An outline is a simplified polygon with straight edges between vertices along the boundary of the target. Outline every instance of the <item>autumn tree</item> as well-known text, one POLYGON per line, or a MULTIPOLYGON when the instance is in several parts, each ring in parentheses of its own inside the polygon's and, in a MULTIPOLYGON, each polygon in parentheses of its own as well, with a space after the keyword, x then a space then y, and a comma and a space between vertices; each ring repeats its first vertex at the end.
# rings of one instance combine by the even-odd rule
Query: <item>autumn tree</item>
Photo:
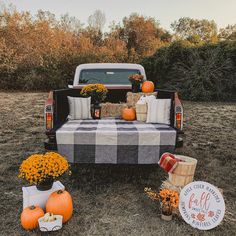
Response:
POLYGON ((45 22, 51 26, 49 27, 55 27, 57 23, 57 21, 55 17, 55 14, 52 13, 48 11, 38 10, 36 16, 37 21, 40 22, 45 22))
POLYGON ((106 22, 106 18, 104 13, 100 10, 96 10, 93 14, 88 17, 88 27, 83 30, 83 36, 89 37, 94 46, 98 47, 103 46, 103 35, 102 31, 104 27, 106 22))
POLYGON ((219 35, 217 36, 221 39, 219 40, 236 40, 236 24, 232 25, 229 25, 224 28, 221 28, 219 31, 219 35))
POLYGON ((83 25, 80 21, 80 20, 75 17, 73 17, 69 16, 68 12, 67 14, 61 15, 60 20, 57 25, 65 31, 73 32, 74 33, 78 35, 81 32, 83 25))
POLYGON ((90 39, 91 43, 95 46, 102 46, 103 44, 103 35, 101 31, 100 30, 98 31, 93 28, 88 27, 86 28, 81 30, 80 35, 80 37, 85 37, 90 39))
POLYGON ((119 30, 118 32, 115 28, 111 28, 111 30, 110 32, 105 34, 104 37, 103 45, 110 50, 111 50, 112 54, 113 62, 127 62, 128 58, 126 43, 122 40, 120 39, 119 34, 119 30))
MULTIPOLYGON (((147 61, 145 67, 148 77, 159 82, 168 82, 168 88, 175 85, 174 78, 182 78, 184 73, 189 73, 189 77, 195 78, 198 72, 192 64, 198 60, 198 56, 194 56, 192 60, 186 60, 191 49, 201 50, 200 46, 210 39, 216 30, 209 30, 207 27, 214 29, 213 25, 203 24, 201 20, 198 25, 191 23, 186 33, 182 24, 183 32, 178 27, 178 37, 185 39, 177 42, 173 42, 173 38, 171 34, 160 26, 158 22, 154 18, 141 16, 136 13, 124 18, 122 23, 113 23, 108 32, 102 32, 105 22, 105 18, 104 14, 98 11, 89 17, 89 27, 84 27, 78 19, 67 14, 63 15, 58 19, 51 12, 39 10, 35 16, 26 11, 19 12, 13 6, 7 7, 4 5, 0 9, 0 89, 35 90, 40 89, 40 90, 66 87, 69 81, 73 79, 74 73, 76 66, 83 63, 100 62, 129 62, 141 63, 144 57, 147 61), (183 62, 181 65, 185 66, 190 61, 189 70, 183 72, 175 68, 178 62, 183 62), (195 71, 195 74, 191 76, 191 71, 195 71), (199 47, 192 47, 196 43, 199 47)), ((208 54, 202 53, 198 54, 200 59, 206 56, 211 62, 210 56, 214 57, 215 63, 213 70, 207 70, 216 75, 214 70, 229 57, 232 62, 228 66, 231 68, 222 70, 217 76, 231 82, 228 91, 234 86, 232 86, 235 76, 235 24, 220 30, 219 38, 226 41, 219 43, 226 46, 219 48, 216 54, 212 52, 208 54), (222 55, 221 61, 216 63, 217 59, 222 55)), ((197 66, 202 70, 205 60, 197 66)), ((219 91, 217 97, 222 97, 223 92, 219 91)), ((204 78, 208 72, 198 78, 204 78)), ((191 94, 194 94, 194 88, 192 88, 191 94)))
POLYGON ((194 43, 205 42, 216 42, 217 40, 217 27, 216 23, 212 20, 211 21, 204 19, 200 20, 187 17, 183 17, 178 20, 172 23, 171 26, 172 30, 174 31, 177 38, 181 39, 188 40, 194 43))
POLYGON ((152 55, 159 47, 163 45, 164 41, 160 38, 167 32, 159 27, 159 24, 154 18, 141 16, 137 14, 133 14, 123 19, 123 26, 117 26, 116 30, 119 31, 120 39, 126 43, 127 47, 128 55, 130 59, 135 58, 131 60, 138 60, 145 56, 152 55))
POLYGON ((97 31, 101 31, 101 33, 104 27, 106 22, 106 18, 104 13, 100 10, 96 10, 93 14, 88 17, 88 21, 89 27, 95 29, 97 31))

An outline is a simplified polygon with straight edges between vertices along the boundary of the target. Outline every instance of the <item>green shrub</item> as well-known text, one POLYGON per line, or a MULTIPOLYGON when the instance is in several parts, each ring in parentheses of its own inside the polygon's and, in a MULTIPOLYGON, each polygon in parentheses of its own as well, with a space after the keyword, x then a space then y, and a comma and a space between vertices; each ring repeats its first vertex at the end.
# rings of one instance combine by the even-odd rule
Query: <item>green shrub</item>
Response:
POLYGON ((202 100, 206 101, 217 100, 234 100, 235 96, 234 92, 236 88, 235 80, 236 74, 236 42, 224 42, 216 44, 206 44, 202 46, 196 47, 183 44, 183 42, 176 42, 168 46, 160 49, 151 57, 144 59, 142 63, 146 69, 147 77, 151 80, 155 82, 158 88, 174 89, 180 91, 182 98, 190 100, 202 100))

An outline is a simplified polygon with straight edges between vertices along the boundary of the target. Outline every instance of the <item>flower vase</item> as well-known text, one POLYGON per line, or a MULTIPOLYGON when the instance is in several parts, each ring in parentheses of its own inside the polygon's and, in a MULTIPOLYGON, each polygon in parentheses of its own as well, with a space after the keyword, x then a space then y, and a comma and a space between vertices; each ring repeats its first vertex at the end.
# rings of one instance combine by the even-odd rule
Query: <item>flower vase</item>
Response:
POLYGON ((171 221, 172 219, 172 214, 173 216, 172 212, 172 208, 169 203, 164 203, 166 204, 162 204, 161 211, 161 219, 165 220, 166 221, 171 221))
POLYGON ((162 213, 161 215, 161 219, 165 220, 166 221, 171 221, 172 219, 172 214, 170 215, 166 215, 162 213))
POLYGON ((140 84, 134 83, 132 83, 132 91, 133 93, 137 93, 140 92, 140 84))
POLYGON ((53 181, 54 182, 52 178, 48 178, 43 181, 37 184, 36 187, 39 191, 46 191, 51 189, 53 185, 53 181))

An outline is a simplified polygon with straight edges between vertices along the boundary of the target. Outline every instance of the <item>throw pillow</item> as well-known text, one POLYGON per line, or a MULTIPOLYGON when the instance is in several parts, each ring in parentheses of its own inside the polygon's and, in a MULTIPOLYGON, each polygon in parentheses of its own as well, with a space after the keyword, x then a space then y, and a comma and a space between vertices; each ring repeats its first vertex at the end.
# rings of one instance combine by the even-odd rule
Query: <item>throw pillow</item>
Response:
POLYGON ((77 97, 72 97, 68 96, 67 99, 68 97, 69 108, 69 112, 68 119, 72 120, 79 119, 91 119, 91 97, 87 98, 77 97))
POLYGON ((170 125, 170 115, 171 103, 171 99, 153 99, 148 102, 147 122, 148 123, 161 123, 170 125))

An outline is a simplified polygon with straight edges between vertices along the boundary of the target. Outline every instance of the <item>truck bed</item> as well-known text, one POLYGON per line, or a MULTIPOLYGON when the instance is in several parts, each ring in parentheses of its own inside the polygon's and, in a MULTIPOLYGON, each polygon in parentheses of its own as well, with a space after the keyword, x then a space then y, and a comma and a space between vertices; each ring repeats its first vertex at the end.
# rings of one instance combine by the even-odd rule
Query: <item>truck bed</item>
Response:
MULTIPOLYGON (((53 101, 53 127, 50 131, 46 131, 46 136, 47 134, 48 139, 45 143, 45 149, 50 150, 57 150, 56 131, 67 121, 67 117, 69 113, 69 107, 68 103, 67 96, 80 97, 80 90, 82 89, 76 88, 70 88, 66 89, 56 90, 52 91, 53 101)), ((174 121, 175 117, 174 110, 174 106, 175 91, 161 90, 157 89, 157 98, 164 99, 171 99, 170 123, 170 127, 174 128, 174 121)), ((126 96, 127 92, 131 91, 131 89, 128 89, 124 90, 108 90, 108 93, 107 98, 105 102, 117 103, 122 102, 126 102, 126 96)))

